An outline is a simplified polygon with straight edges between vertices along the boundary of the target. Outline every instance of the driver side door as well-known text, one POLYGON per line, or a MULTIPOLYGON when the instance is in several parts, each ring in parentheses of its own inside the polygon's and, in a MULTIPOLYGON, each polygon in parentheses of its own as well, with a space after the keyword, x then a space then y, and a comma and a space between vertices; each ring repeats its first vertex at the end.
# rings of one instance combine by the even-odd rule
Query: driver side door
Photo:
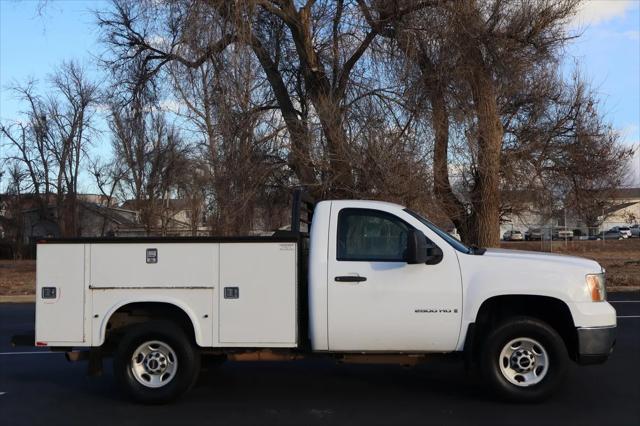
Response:
POLYGON ((457 258, 453 250, 443 250, 442 260, 435 265, 419 264, 407 264, 407 243, 412 226, 409 218, 403 219, 386 211, 358 208, 336 208, 339 203, 335 201, 331 212, 328 266, 328 330, 330 351, 405 351, 414 352, 455 350, 458 338, 461 318, 461 280, 457 258))

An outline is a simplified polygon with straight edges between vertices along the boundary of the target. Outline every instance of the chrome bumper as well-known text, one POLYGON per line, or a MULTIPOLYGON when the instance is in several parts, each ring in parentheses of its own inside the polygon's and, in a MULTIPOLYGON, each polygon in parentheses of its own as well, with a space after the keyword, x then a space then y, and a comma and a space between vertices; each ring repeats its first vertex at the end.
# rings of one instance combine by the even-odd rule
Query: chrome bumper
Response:
POLYGON ((616 339, 616 326, 609 326, 605 327, 585 327, 577 328, 578 342, 578 355, 577 362, 581 364, 596 364, 605 362, 613 350, 616 339))

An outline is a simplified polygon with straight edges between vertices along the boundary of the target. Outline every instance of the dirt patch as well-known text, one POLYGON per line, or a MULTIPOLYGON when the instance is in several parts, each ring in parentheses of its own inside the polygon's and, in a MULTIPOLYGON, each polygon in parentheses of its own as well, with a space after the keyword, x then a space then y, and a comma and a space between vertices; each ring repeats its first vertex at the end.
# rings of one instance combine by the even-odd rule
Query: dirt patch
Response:
POLYGON ((533 242, 504 242, 500 245, 503 248, 536 251, 552 252, 583 257, 595 260, 607 270, 607 287, 640 287, 640 239, 634 239, 607 241, 575 241, 533 242))
POLYGON ((36 280, 36 264, 35 260, 24 260, 20 261, 4 260, 0 260, 0 295, 5 296, 30 295, 35 294, 36 280))

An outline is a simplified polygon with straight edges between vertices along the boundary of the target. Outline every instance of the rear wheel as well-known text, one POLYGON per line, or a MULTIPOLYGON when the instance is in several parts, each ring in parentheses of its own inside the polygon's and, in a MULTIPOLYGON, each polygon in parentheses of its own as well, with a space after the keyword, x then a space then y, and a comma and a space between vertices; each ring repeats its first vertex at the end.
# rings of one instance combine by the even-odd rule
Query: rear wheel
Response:
POLYGON ((554 329, 544 322, 533 318, 523 317, 518 317, 506 321, 494 329, 486 338, 481 356, 481 369, 486 382, 501 396, 512 401, 527 402, 538 401, 549 397, 561 382, 566 372, 568 361, 567 351, 562 339, 554 329))
POLYGON ((172 322, 164 321, 153 321, 135 325, 124 335, 117 348, 114 360, 114 373, 117 381, 122 389, 138 402, 149 403, 164 403, 177 398, 191 388, 197 379, 200 368, 200 355, 194 345, 182 329, 172 322))

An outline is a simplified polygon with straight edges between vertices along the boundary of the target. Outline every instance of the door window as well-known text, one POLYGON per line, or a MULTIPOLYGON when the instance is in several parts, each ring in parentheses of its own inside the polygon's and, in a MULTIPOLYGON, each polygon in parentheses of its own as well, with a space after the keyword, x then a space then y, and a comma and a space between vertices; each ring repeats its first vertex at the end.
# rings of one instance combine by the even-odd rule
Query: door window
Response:
POLYGON ((406 261, 406 253, 409 225, 394 215, 380 211, 364 209, 342 209, 338 217, 338 236, 337 261, 375 261, 398 262, 406 261))

